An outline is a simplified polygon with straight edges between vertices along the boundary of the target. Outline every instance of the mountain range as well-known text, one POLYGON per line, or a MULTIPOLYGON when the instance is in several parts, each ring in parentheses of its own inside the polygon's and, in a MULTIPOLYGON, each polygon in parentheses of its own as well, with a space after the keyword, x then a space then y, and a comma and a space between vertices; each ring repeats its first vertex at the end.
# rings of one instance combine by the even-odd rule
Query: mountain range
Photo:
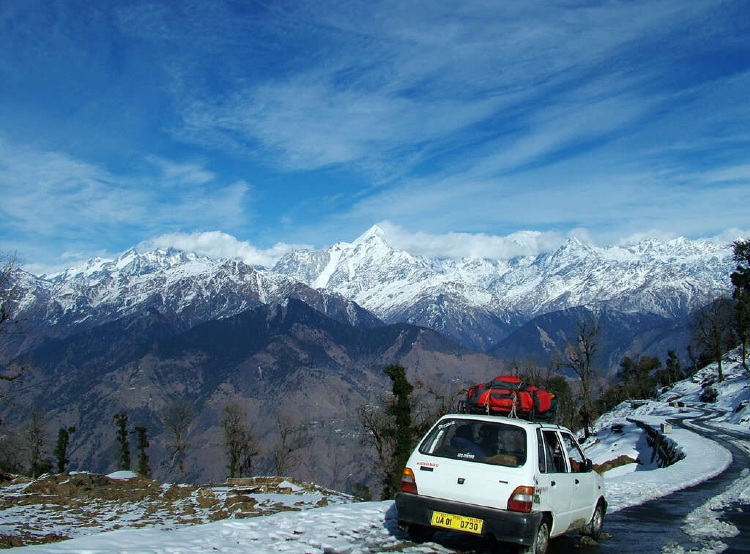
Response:
POLYGON ((260 443, 267 445, 257 463, 271 471, 272 447, 284 426, 293 425, 306 455, 295 462, 295 476, 343 489, 378 478, 366 451, 360 449, 357 413, 362 404, 379 404, 390 387, 381 369, 392 362, 404 365, 412 382, 424 383, 421 393, 443 394, 510 369, 512 360, 529 358, 543 365, 575 336, 575 321, 596 317, 602 329, 602 372, 612 374, 623 355, 646 353, 664 358, 667 348, 679 350, 689 342, 689 317, 697 308, 730 291, 731 247, 706 241, 645 241, 633 247, 595 248, 572 238, 554 252, 508 260, 428 258, 393 249, 376 226, 351 243, 340 243, 320 251, 292 251, 270 268, 253 267, 235 260, 215 259, 175 250, 142 252, 132 249, 111 260, 97 259, 58 274, 37 276, 18 271, 13 274, 13 312, 16 323, 0 332, 2 360, 30 367, 12 395, 14 409, 4 408, 6 426, 21 422, 32 407, 42 407, 51 433, 60 425, 77 425, 70 456, 74 466, 97 471, 113 469, 113 414, 126 411, 134 423, 151 428, 155 476, 163 480, 176 477, 161 414, 176 398, 188 399, 193 408, 189 478, 195 482, 216 481, 226 475, 221 424, 222 409, 230 402, 240 402, 260 443))

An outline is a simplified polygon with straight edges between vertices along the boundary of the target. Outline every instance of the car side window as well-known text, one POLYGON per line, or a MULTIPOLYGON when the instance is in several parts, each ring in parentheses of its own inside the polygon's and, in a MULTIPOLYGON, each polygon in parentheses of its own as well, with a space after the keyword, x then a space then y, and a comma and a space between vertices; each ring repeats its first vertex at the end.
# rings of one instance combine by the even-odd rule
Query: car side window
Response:
POLYGON ((553 430, 546 430, 542 432, 542 439, 538 448, 543 449, 543 454, 545 462, 544 471, 541 466, 542 455, 540 455, 540 470, 549 473, 563 473, 568 471, 564 456, 564 452, 557 432, 553 430))
POLYGON ((586 459, 575 437, 567 433, 563 433, 563 440, 572 472, 586 472, 586 459))

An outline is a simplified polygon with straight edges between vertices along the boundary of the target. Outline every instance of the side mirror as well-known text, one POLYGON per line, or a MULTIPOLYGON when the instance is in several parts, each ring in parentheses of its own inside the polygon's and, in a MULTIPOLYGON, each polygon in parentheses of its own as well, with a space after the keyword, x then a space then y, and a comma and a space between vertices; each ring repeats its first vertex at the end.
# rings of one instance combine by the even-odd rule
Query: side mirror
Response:
POLYGON ((585 470, 586 472, 590 472, 593 471, 593 464, 592 460, 587 458, 585 462, 585 470))

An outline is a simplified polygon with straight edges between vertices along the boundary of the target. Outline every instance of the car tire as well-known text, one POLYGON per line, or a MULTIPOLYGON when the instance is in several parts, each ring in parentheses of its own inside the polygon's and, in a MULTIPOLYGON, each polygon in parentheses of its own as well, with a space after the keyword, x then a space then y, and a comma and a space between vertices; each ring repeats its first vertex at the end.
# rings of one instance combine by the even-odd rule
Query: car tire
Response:
POLYGON ((544 518, 538 526, 534 539, 533 544, 529 546, 523 546, 518 549, 519 554, 546 554, 549 545, 550 535, 550 528, 548 519, 544 518))
POLYGON ((409 537, 413 542, 420 543, 427 542, 432 539, 435 532, 433 528, 426 526, 414 524, 408 526, 407 532, 409 537))
POLYGON ((588 526, 588 530, 587 534, 597 541, 601 538, 605 513, 605 509, 603 503, 599 502, 596 507, 588 526))

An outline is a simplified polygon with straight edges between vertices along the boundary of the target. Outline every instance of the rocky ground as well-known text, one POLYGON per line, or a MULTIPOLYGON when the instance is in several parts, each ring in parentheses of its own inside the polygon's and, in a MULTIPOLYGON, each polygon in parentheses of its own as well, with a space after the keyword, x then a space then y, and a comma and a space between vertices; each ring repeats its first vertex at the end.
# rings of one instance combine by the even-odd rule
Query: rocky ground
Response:
POLYGON ((0 548, 4 548, 59 541, 78 536, 129 527, 155 527, 168 529, 231 518, 246 518, 288 510, 299 510, 336 503, 353 502, 352 497, 314 485, 276 477, 259 477, 230 480, 225 484, 203 486, 164 484, 127 472, 107 475, 88 473, 44 475, 34 480, 20 476, 0 474, 0 548))

